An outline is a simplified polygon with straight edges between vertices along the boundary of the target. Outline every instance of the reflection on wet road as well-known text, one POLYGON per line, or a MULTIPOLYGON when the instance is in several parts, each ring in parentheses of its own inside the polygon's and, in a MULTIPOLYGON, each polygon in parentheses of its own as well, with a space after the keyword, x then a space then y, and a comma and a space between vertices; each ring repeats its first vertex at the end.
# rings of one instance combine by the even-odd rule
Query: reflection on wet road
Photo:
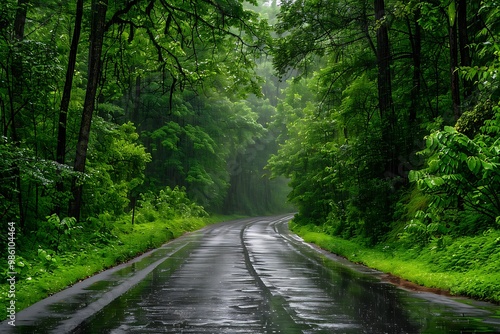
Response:
POLYGON ((54 296, 53 300, 19 313, 18 327, 12 332, 27 333, 67 332, 80 333, 438 333, 500 332, 500 320, 493 315, 500 308, 487 304, 474 307, 452 299, 425 293, 411 293, 382 282, 377 273, 315 250, 287 231, 286 224, 291 216, 255 218, 214 225, 176 240, 143 257, 132 265, 124 265, 66 293, 61 297, 54 296))

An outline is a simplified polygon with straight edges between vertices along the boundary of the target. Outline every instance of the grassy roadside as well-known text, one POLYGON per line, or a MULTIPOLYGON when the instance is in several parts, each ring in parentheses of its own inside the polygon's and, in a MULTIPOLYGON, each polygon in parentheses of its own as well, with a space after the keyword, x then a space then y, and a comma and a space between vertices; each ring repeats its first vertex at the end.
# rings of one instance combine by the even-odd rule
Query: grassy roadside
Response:
MULTIPOLYGON (((39 251, 37 255, 32 251, 26 251, 16 254, 18 261, 15 289, 16 311, 19 311, 75 283, 102 271, 127 261, 147 251, 158 247, 168 241, 178 237, 187 232, 193 231, 215 223, 240 218, 239 216, 214 215, 206 218, 177 218, 166 220, 159 220, 133 225, 127 220, 118 221, 105 242, 97 243, 82 243, 80 248, 55 254, 45 250, 39 251)), ((0 284, 0 320, 5 320, 7 316, 6 306, 10 300, 8 296, 9 284, 0 284)))
POLYGON ((500 303, 500 230, 490 230, 479 236, 435 240, 424 246, 402 242, 382 244, 375 247, 365 247, 355 240, 351 241, 329 235, 321 231, 321 227, 313 226, 298 226, 291 223, 289 228, 308 242, 313 243, 325 250, 342 256, 353 262, 360 263, 367 266, 404 279, 425 287, 449 291, 453 295, 464 296, 496 303, 500 303))

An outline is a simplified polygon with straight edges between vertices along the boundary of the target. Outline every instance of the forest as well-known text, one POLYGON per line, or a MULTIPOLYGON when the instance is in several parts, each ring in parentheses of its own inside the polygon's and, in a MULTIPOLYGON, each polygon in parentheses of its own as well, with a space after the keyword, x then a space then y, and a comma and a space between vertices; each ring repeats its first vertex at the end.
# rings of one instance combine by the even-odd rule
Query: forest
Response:
POLYGON ((417 283, 479 298, 499 301, 500 237, 499 229, 500 217, 500 117, 498 75, 500 55, 499 34, 500 10, 494 1, 439 0, 435 1, 347 1, 298 0, 282 1, 275 29, 278 37, 273 41, 273 66, 282 79, 293 73, 293 79, 284 91, 276 110, 275 124, 283 130, 278 132, 279 151, 271 157, 268 167, 276 175, 283 175, 290 179, 291 192, 288 199, 299 209, 291 227, 307 239, 357 262, 377 264, 378 260, 359 257, 367 248, 378 250, 379 259, 387 259, 382 271, 403 275, 417 283))
MULTIPOLYGON (((424 257, 439 271, 467 272, 484 279, 484 272, 500 272, 500 118, 498 76, 500 65, 500 10, 495 1, 437 0, 334 0, 202 0, 94 0, 90 1, 6 0, 0 6, 0 219, 2 227, 0 255, 7 260, 9 241, 15 240, 16 263, 11 267, 1 266, 3 279, 15 268, 26 305, 58 289, 48 280, 64 275, 60 288, 183 233, 230 214, 253 215, 298 211, 290 227, 300 235, 351 241, 353 245, 377 249, 395 248, 392 256, 424 257), (101 262, 88 270, 88 263, 101 262)), ((454 292, 500 301, 497 276, 488 276, 484 285, 473 283, 454 292)), ((6 300, 7 288, 2 286, 1 299, 6 300)))

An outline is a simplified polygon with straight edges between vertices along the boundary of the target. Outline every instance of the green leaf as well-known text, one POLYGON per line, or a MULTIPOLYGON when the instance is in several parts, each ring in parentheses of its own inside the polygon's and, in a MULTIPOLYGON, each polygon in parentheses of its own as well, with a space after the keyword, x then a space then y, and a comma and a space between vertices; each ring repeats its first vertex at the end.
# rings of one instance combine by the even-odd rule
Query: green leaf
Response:
POLYGON ((416 170, 411 170, 408 175, 408 178, 410 182, 415 182, 419 180, 420 178, 420 172, 416 170))
POLYGON ((467 162, 467 164, 471 172, 472 171, 473 173, 477 173, 477 167, 478 165, 475 157, 468 157, 467 162))
POLYGON ((470 170, 473 172, 473 173, 477 174, 481 171, 481 167, 482 168, 489 170, 493 169, 493 165, 490 163, 482 160, 478 157, 474 156, 469 158, 467 162, 470 169, 472 165, 473 169, 470 170), (474 161, 473 163, 469 161, 474 161))
POLYGON ((445 125, 444 130, 446 133, 450 133, 455 134, 457 132, 455 128, 451 126, 446 126, 445 125))
POLYGON ((435 147, 435 143, 436 145, 434 138, 434 136, 432 135, 426 137, 426 145, 428 149, 433 150, 435 147))
POLYGON ((456 16, 456 9, 455 0, 452 0, 449 5, 448 8, 448 14, 450 25, 451 26, 453 26, 455 22, 456 16))
POLYGON ((433 184, 432 179, 427 178, 425 179, 424 180, 424 181, 428 188, 432 189, 433 187, 434 189, 434 182, 433 184))
POLYGON ((486 170, 492 170, 493 168, 493 164, 490 163, 485 161, 481 161, 482 165, 482 167, 486 170))
POLYGON ((445 181, 440 177, 435 177, 437 178, 433 178, 432 181, 433 182, 435 186, 441 186, 445 184, 445 181))

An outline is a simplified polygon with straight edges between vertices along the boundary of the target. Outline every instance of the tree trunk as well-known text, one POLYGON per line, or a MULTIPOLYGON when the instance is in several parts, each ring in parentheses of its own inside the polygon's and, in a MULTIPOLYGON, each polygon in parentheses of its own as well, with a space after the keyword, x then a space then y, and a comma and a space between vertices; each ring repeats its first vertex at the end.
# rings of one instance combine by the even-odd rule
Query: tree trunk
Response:
MULTIPOLYGON (((81 32, 81 28, 83 13, 83 0, 77 0, 76 7, 75 22, 69 57, 64 88, 60 107, 58 127, 58 135, 56 156, 56 160, 60 165, 65 163, 67 127, 67 115, 70 101, 72 85, 73 81, 79 42, 81 32)), ((63 181, 59 179, 56 185, 56 190, 60 192, 64 191, 63 181)), ((56 213, 60 215, 60 205, 57 203, 56 213)))
POLYGON ((383 153, 386 159, 385 175, 391 177, 396 176, 397 170, 397 166, 395 152, 394 136, 393 136, 396 119, 393 107, 391 78, 390 67, 390 50, 387 25, 385 22, 385 7, 384 0, 374 0, 375 18, 379 26, 376 32, 377 44, 378 87, 379 109, 382 125, 382 137, 383 153))
MULTIPOLYGON (((467 0, 459 0, 458 3, 457 13, 458 35, 459 44, 460 62, 460 66, 468 67, 472 65, 469 49, 468 25, 467 22, 467 0)), ((473 88, 472 85, 473 81, 463 80, 463 96, 466 100, 472 93, 473 88)))
MULTIPOLYGON (((10 113, 11 137, 14 144, 19 147, 20 145, 17 129, 22 127, 22 122, 19 116, 24 104, 23 99, 24 84, 23 77, 23 67, 21 43, 24 39, 25 27, 27 12, 28 0, 18 0, 14 23, 14 28, 13 35, 16 45, 15 47, 17 52, 13 56, 11 72, 12 76, 12 91, 9 92, 10 98, 10 113)), ((19 220, 20 228, 23 229, 25 224, 25 214, 23 202, 23 193, 22 189, 21 174, 19 168, 16 163, 13 167, 13 172, 16 183, 17 197, 19 213, 19 220)))
POLYGON ((135 88, 133 113, 132 117, 132 121, 135 125, 137 129, 139 126, 140 121, 141 101, 141 77, 138 73, 135 82, 135 88))
POLYGON ((11 105, 11 135, 14 142, 18 142, 17 129, 21 126, 17 116, 23 105, 23 93, 24 89, 23 74, 22 47, 21 43, 24 39, 24 35, 27 12, 28 0, 18 0, 14 24, 13 36, 15 44, 15 52, 13 56, 11 72, 12 74, 12 91, 10 95, 11 105))
POLYGON ((65 162, 66 140, 66 136, 67 114, 69 107, 72 85, 73 80, 79 41, 81 32, 81 26, 83 14, 83 0, 77 0, 76 9, 75 23, 69 57, 64 88, 60 108, 58 128, 58 141, 56 159, 57 162, 62 164, 65 162))
POLYGON ((420 105, 421 77, 421 30, 420 26, 418 22, 420 18, 420 9, 417 9, 414 15, 413 20, 413 24, 408 20, 408 29, 410 33, 410 41, 412 49, 413 73, 412 85, 411 92, 411 101, 409 113, 409 120, 410 124, 414 124, 416 120, 417 116, 417 112, 420 106, 420 105), (414 34, 412 31, 412 24, 414 27, 414 34))
POLYGON ((18 0, 14 25, 14 38, 18 41, 22 41, 24 38, 24 32, 27 13, 27 9, 29 1, 30 0, 18 0))
POLYGON ((452 105, 454 116, 455 122, 459 118, 461 114, 460 107, 460 90, 458 68, 458 56, 457 33, 457 21, 454 16, 449 23, 449 38, 450 60, 450 73, 451 89, 452 105))
MULTIPOLYGON (((106 20, 106 15, 108 4, 108 0, 97 0, 93 2, 92 11, 92 20, 89 50, 89 63, 86 92, 83 109, 74 165, 74 170, 81 173, 85 172, 85 168, 91 124, 94 109, 100 71, 101 59, 106 20)), ((72 189, 73 200, 70 204, 69 215, 79 220, 81 211, 83 190, 83 185, 77 183, 75 178, 72 189)))
POLYGON ((378 77, 379 108, 381 117, 393 121, 391 113, 393 115, 391 78, 390 69, 390 50, 387 26, 385 22, 385 9, 384 0, 375 0, 375 20, 382 22, 376 32, 377 42, 377 55, 378 77))

